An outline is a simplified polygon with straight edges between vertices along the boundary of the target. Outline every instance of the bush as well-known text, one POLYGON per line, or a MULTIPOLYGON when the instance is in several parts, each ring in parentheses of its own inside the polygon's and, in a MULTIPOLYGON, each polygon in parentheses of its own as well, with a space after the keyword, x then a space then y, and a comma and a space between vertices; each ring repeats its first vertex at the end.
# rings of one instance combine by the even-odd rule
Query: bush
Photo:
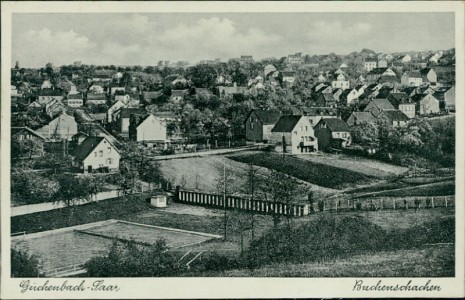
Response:
POLYGON ((39 277, 40 275, 38 267, 38 261, 35 256, 31 256, 26 252, 18 250, 11 248, 11 277, 15 277, 19 278, 26 277, 39 277))
POLYGON ((195 264, 195 269, 199 271, 222 271, 240 268, 242 265, 241 261, 237 258, 219 254, 217 252, 213 252, 207 256, 203 257, 199 262, 195 264))

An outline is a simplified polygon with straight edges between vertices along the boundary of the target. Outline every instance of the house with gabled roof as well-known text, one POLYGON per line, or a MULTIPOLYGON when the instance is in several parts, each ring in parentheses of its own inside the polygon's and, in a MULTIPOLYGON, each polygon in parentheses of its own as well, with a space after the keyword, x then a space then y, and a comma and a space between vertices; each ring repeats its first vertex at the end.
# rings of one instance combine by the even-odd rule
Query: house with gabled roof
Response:
POLYGON ((246 139, 250 141, 259 142, 266 142, 270 139, 271 135, 271 131, 274 126, 279 119, 281 115, 279 111, 271 109, 253 109, 248 115, 244 123, 245 129, 246 139))
POLYGON ((318 142, 315 137, 313 129, 307 118, 301 115, 284 115, 286 116, 281 116, 273 128, 270 142, 280 145, 282 145, 284 152, 295 154, 310 153, 318 150, 318 142))
POLYGON ((377 82, 380 77, 385 73, 388 68, 375 68, 368 72, 366 80, 371 83, 377 82))
POLYGON ((318 143, 318 149, 322 151, 327 151, 333 148, 338 148, 336 149, 344 148, 352 144, 351 130, 346 122, 341 119, 337 118, 326 118, 321 120, 314 126, 314 134, 317 139, 318 143))
POLYGON ((367 112, 363 111, 361 112, 352 112, 352 113, 346 121, 349 126, 353 126, 361 124, 376 123, 377 119, 371 112, 367 112))
POLYGON ((46 140, 44 136, 28 127, 11 127, 11 140, 15 140, 19 142, 33 141, 35 142, 34 147, 31 147, 29 153, 15 153, 21 156, 28 156, 29 158, 34 157, 39 157, 44 155, 44 149, 43 145, 46 140))
POLYGON ((433 93, 433 97, 434 97, 439 100, 441 110, 450 111, 455 111, 455 87, 450 87, 452 88, 439 90, 433 93))
POLYGON ((395 93, 390 93, 387 99, 394 107, 406 115, 409 119, 415 118, 415 104, 408 95, 404 92, 400 92, 395 93))
POLYGON ((422 82, 427 83, 437 83, 437 75, 433 68, 424 68, 420 70, 420 73, 422 78, 422 82))
POLYGON ((421 85, 423 81, 422 75, 421 75, 420 71, 415 70, 413 71, 405 71, 401 78, 401 85, 406 86, 412 86, 416 87, 421 85))
POLYGON ((387 110, 395 110, 395 107, 385 98, 377 98, 370 101, 369 101, 367 105, 364 109, 365 112, 371 112, 375 117, 379 115, 382 111, 387 110))
POLYGON ((36 130, 36 132, 49 139, 59 140, 63 139, 70 140, 77 132, 77 124, 73 116, 69 115, 63 112, 57 116, 53 119, 46 125, 36 130))
POLYGON ((84 102, 83 99, 83 95, 80 93, 76 93, 78 94, 69 94, 67 97, 67 105, 70 107, 74 107, 74 108, 78 107, 82 107, 84 102))
POLYGON ((59 89, 40 89, 38 93, 38 100, 41 105, 44 105, 49 102, 53 100, 55 100, 62 101, 64 98, 64 94, 63 90, 59 89))
POLYGON ((338 117, 337 108, 331 107, 302 107, 300 110, 299 114, 301 114, 307 118, 311 126, 315 126, 322 118, 333 118, 338 117))
POLYGON ((86 101, 86 105, 97 105, 106 104, 106 95, 104 94, 88 93, 87 96, 86 101))
POLYGON ((412 99, 416 104, 416 113, 419 115, 424 115, 435 114, 440 112, 440 107, 439 100, 435 98, 432 94, 417 94, 412 97, 412 99))
POLYGON ((119 171, 119 166, 120 154, 117 148, 104 137, 88 137, 72 151, 71 156, 73 156, 73 166, 84 173, 100 172, 119 171))
POLYGON ((45 104, 44 108, 44 112, 51 118, 52 118, 58 114, 65 110, 64 106, 61 101, 54 99, 45 104))
POLYGON ((139 142, 146 144, 157 145, 159 144, 166 145, 167 141, 167 129, 163 121, 156 117, 152 114, 144 115, 146 116, 134 114, 130 116, 129 133, 129 138, 134 141, 139 142))
POLYGON ((388 124, 394 127, 406 127, 408 123, 411 119, 404 114, 404 113, 399 110, 384 110, 376 117, 384 121, 388 124))

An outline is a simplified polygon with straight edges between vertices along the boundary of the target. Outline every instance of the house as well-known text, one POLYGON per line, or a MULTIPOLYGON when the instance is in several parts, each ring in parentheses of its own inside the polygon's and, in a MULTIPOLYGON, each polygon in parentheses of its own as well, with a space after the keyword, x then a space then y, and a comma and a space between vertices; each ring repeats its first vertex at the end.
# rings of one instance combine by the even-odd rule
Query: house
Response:
POLYGON ((387 68, 375 68, 368 72, 366 80, 371 83, 377 82, 380 77, 389 69, 387 68))
POLYGON ((132 108, 136 108, 140 107, 140 95, 136 93, 130 93, 129 96, 129 100, 127 104, 127 107, 132 108))
POLYGON ((113 120, 113 114, 118 110, 124 107, 126 107, 126 104, 123 102, 119 100, 117 100, 111 105, 107 111, 107 119, 108 123, 111 123, 113 120))
POLYGON ((318 81, 319 83, 323 83, 326 82, 326 79, 321 73, 318 77, 318 81))
POLYGON ((245 131, 246 139, 250 141, 259 142, 267 142, 270 138, 272 134, 271 131, 274 126, 280 118, 281 114, 279 111, 275 110, 253 109, 249 114, 244 122, 245 126, 245 131))
POLYGON ((96 94, 100 94, 104 93, 104 89, 103 86, 97 84, 93 84, 93 85, 89 87, 89 92, 92 93, 96 94))
MULTIPOLYGON (((15 140, 19 142, 29 141, 33 141, 33 145, 27 154, 25 152, 24 154, 30 157, 39 157, 44 155, 44 149, 43 145, 46 140, 46 138, 40 134, 33 130, 27 127, 11 127, 11 140, 15 140)), ((24 153, 17 153, 16 154, 21 155, 24 153)))
POLYGON ((379 115, 382 111, 387 110, 395 110, 395 108, 387 99, 383 98, 376 98, 378 99, 373 99, 369 101, 367 105, 364 109, 365 112, 371 112, 375 117, 379 115))
POLYGON ((159 119, 152 114, 149 114, 145 116, 134 114, 132 114, 130 118, 129 131, 129 138, 137 142, 142 142, 146 143, 155 144, 161 143, 161 144, 165 145, 167 141, 167 129, 164 123, 159 119))
POLYGON ((423 81, 422 75, 421 75, 420 71, 405 71, 401 78, 401 85, 406 86, 412 86, 416 87, 421 85, 423 81))
POLYGON ((286 82, 292 84, 295 82, 295 73, 294 71, 286 70, 287 71, 283 71, 282 74, 283 77, 282 78, 283 82, 286 82))
POLYGON ((53 119, 46 125, 36 130, 37 133, 49 139, 62 139, 71 140, 72 136, 74 136, 77 132, 77 124, 73 116, 70 116, 63 112, 53 119))
POLYGON ((317 139, 318 143, 318 148, 322 151, 327 151, 333 148, 344 148, 352 144, 352 139, 350 129, 347 123, 342 120, 338 118, 326 118, 321 120, 314 126, 314 134, 317 139))
POLYGON ((302 53, 295 53, 297 54, 292 54, 288 55, 287 60, 288 63, 291 64, 301 64, 303 61, 302 53))
POLYGON ((95 70, 94 74, 92 77, 92 81, 97 82, 109 82, 112 80, 113 72, 108 70, 95 70))
POLYGON ((71 154, 74 157, 73 162, 73 167, 77 168, 84 173, 90 173, 96 171, 104 172, 107 171, 119 171, 119 166, 120 154, 116 148, 104 137, 87 137, 82 143, 77 146, 71 154))
POLYGON ((270 140, 273 143, 282 143, 283 151, 293 154, 309 153, 311 152, 318 151, 318 143, 316 137, 315 139, 314 131, 307 118, 300 115, 287 115, 285 116, 281 116, 273 128, 270 140))
POLYGON ((439 100, 441 110, 450 111, 455 111, 455 87, 445 90, 440 90, 433 93, 433 97, 439 100))
POLYGON ((439 113, 440 111, 440 107, 439 100, 437 99, 431 94, 423 95, 425 94, 417 94, 412 97, 412 99, 416 104, 416 113, 418 113, 418 115, 425 115, 439 113))
POLYGON ((182 101, 187 91, 185 90, 172 90, 170 99, 173 101, 182 101))
POLYGON ((121 92, 125 93, 126 91, 125 87, 115 86, 110 86, 110 95, 115 95, 116 92, 121 92))
POLYGON ((89 93, 87 94, 86 105, 97 105, 106 104, 106 95, 104 94, 89 93))
POLYGON ((424 68, 420 70, 421 78, 422 78, 422 82, 427 83, 437 83, 437 75, 433 68, 424 68))
POLYGON ((355 125, 371 123, 376 123, 377 119, 371 112, 367 112, 363 111, 364 112, 352 112, 352 113, 347 120, 347 124, 350 126, 355 126, 355 125))
POLYGON ((378 67, 381 68, 386 68, 388 67, 388 63, 387 60, 382 58, 383 59, 378 60, 378 67))
POLYGON ((364 70, 368 72, 369 72, 374 69, 377 68, 377 61, 373 59, 367 59, 366 61, 365 59, 364 66, 364 70))
POLYGON ((254 62, 253 57, 254 56, 248 55, 242 55, 239 60, 242 63, 252 63, 254 62))
POLYGON ((400 58, 401 62, 405 64, 406 63, 411 62, 412 59, 410 55, 408 54, 406 55, 402 57, 401 56, 401 60, 400 58))
POLYGON ((415 118, 415 104, 408 95, 404 92, 399 92, 401 93, 390 93, 387 99, 394 107, 406 115, 409 119, 415 118))
POLYGON ((61 113, 65 109, 62 103, 59 101, 55 99, 50 101, 44 106, 44 112, 51 118, 61 113))
POLYGON ((82 107, 84 103, 83 99, 83 95, 80 93, 76 94, 69 94, 67 98, 67 105, 70 107, 75 107, 73 108, 82 107))
POLYGON ((358 97, 362 95, 364 93, 365 89, 365 85, 357 85, 346 95, 347 105, 350 105, 358 100, 358 97))
POLYGON ((138 108, 128 108, 122 107, 114 112, 112 118, 114 123, 115 121, 116 125, 116 128, 119 132, 124 133, 128 133, 129 129, 130 121, 130 116, 133 114, 141 115, 145 114, 145 110, 138 108))
POLYGON ((337 104, 340 100, 340 97, 343 92, 343 90, 338 88, 332 90, 333 97, 337 104))
POLYGON ((330 92, 328 93, 320 93, 317 100, 317 105, 324 107, 336 107, 337 105, 336 101, 334 98, 333 94, 330 92))
POLYGON ((334 81, 332 81, 332 87, 335 88, 339 88, 343 90, 345 90, 349 88, 350 84, 348 80, 346 80, 346 77, 342 74, 340 74, 336 77, 338 78, 334 81))
POLYGON ((53 87, 53 86, 50 80, 46 79, 48 80, 44 80, 40 88, 43 89, 52 89, 53 87))
POLYGON ((246 90, 245 87, 241 87, 233 86, 234 87, 219 86, 218 88, 220 97, 231 96, 235 95, 236 94, 246 94, 246 90))
POLYGON ((383 120, 394 127, 406 127, 410 119, 410 118, 405 115, 404 113, 399 110, 384 110, 377 116, 378 118, 383 120))
POLYGON ((126 104, 128 103, 130 97, 128 93, 127 93, 123 90, 116 90, 114 94, 114 100, 116 101, 120 101, 126 104))
POLYGON ((307 118, 311 126, 315 126, 322 118, 333 118, 337 117, 338 113, 337 114, 337 109, 332 107, 302 107, 300 110, 299 114, 301 114, 307 118))
POLYGON ((49 102, 53 100, 57 100, 61 102, 64 98, 64 94, 62 90, 60 89, 41 89, 38 93, 38 100, 41 105, 44 105, 49 102))

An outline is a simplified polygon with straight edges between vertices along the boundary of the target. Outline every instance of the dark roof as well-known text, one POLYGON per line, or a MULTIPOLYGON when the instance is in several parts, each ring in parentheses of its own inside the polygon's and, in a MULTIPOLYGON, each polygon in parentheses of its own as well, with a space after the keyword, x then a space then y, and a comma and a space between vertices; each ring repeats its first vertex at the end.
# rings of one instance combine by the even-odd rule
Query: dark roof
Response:
POLYGON ((105 139, 104 137, 87 137, 82 143, 75 148, 71 155, 75 157, 77 160, 82 161, 89 156, 89 155, 93 150, 101 141, 105 139))
POLYGON ((25 131, 43 140, 46 140, 46 138, 40 134, 31 129, 27 127, 11 127, 11 135, 13 136, 22 132, 25 131))
POLYGON ((63 96, 63 90, 56 88, 58 89, 43 89, 39 90, 38 96, 63 96))
POLYGON ((421 72, 416 70, 408 72, 408 77, 413 78, 421 78, 422 76, 421 72))
POLYGON ((121 112, 120 117, 123 118, 130 118, 131 113, 132 114, 136 114, 140 115, 145 113, 145 110, 140 108, 121 108, 121 112))
POLYGON ((70 94, 66 97, 69 99, 81 99, 82 101, 83 97, 81 93, 76 93, 78 94, 70 94))
POLYGON ((106 100, 106 95, 102 93, 96 94, 98 93, 88 93, 87 96, 87 100, 106 100))
POLYGON ((376 97, 377 98, 387 98, 392 90, 393 90, 393 88, 387 87, 382 87, 379 91, 376 97))
POLYGON ((250 113, 254 112, 261 121, 263 125, 267 125, 276 124, 278 121, 281 115, 280 111, 270 109, 270 110, 259 109, 255 109, 250 113))
POLYGON ((398 110, 387 110, 382 112, 382 113, 387 116, 387 117, 391 122, 394 121, 408 121, 409 119, 404 113, 398 110))
POLYGON ((325 101, 328 102, 333 101, 335 100, 333 94, 331 93, 322 93, 323 96, 325 101))
POLYGON ((273 127, 272 132, 291 132, 302 117, 301 115, 288 115, 284 116, 281 116, 275 126, 273 127))
POLYGON ((326 107, 302 107, 301 110, 305 116, 324 116, 337 115, 337 110, 336 108, 326 107))
POLYGON ((381 75, 388 69, 386 68, 375 68, 371 70, 368 74, 369 75, 381 75))
POLYGON ((387 99, 383 98, 378 98, 376 99, 372 99, 371 102, 380 109, 383 110, 394 110, 395 108, 387 99))
POLYGON ((376 118, 374 117, 372 113, 368 112, 352 112, 353 116, 357 119, 358 122, 356 123, 374 123, 376 122, 376 118))
POLYGON ((430 72, 431 68, 424 68, 420 70, 420 74, 423 76, 425 76, 430 72))
POLYGON ((416 94, 412 96, 411 99, 415 102, 421 101, 421 100, 427 96, 428 95, 422 94, 416 94))
POLYGON ((390 93, 387 99, 389 100, 392 105, 396 108, 398 108, 399 104, 406 103, 410 103, 411 101, 411 100, 407 94, 403 92, 399 92, 401 93, 390 93))
POLYGON ((331 131, 345 131, 350 132, 350 128, 349 128, 348 124, 341 119, 337 118, 324 118, 319 121, 319 123, 325 123, 331 131))

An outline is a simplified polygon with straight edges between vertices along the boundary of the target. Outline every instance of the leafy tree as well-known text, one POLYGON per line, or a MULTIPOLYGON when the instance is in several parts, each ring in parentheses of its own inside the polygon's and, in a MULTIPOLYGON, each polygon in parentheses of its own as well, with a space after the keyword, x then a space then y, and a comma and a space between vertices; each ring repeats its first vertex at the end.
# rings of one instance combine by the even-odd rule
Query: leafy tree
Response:
POLYGON ((24 158, 26 157, 30 159, 34 156, 41 155, 43 152, 43 144, 36 139, 27 139, 25 140, 13 139, 11 143, 11 155, 12 159, 15 159, 23 157, 24 158))
POLYGON ((216 70, 212 66, 203 64, 202 65, 198 65, 188 68, 186 72, 186 77, 190 79, 197 88, 209 88, 214 86, 217 75, 216 70))
POLYGON ((151 246, 143 246, 133 241, 126 242, 114 241, 109 250, 108 254, 102 257, 96 257, 86 262, 84 266, 87 272, 90 277, 156 277, 175 276, 179 269, 177 265, 175 257, 172 253, 167 251, 168 249, 165 240, 159 240, 151 246))
POLYGON ((12 173, 11 184, 11 194, 13 203, 22 204, 27 204, 48 202, 53 199, 54 195, 58 188, 54 182, 50 180, 45 177, 33 172, 30 170, 20 170, 12 173))
POLYGON ((39 262, 36 257, 27 253, 27 252, 11 248, 11 277, 15 278, 34 277, 39 277, 40 273, 38 267, 39 262))

